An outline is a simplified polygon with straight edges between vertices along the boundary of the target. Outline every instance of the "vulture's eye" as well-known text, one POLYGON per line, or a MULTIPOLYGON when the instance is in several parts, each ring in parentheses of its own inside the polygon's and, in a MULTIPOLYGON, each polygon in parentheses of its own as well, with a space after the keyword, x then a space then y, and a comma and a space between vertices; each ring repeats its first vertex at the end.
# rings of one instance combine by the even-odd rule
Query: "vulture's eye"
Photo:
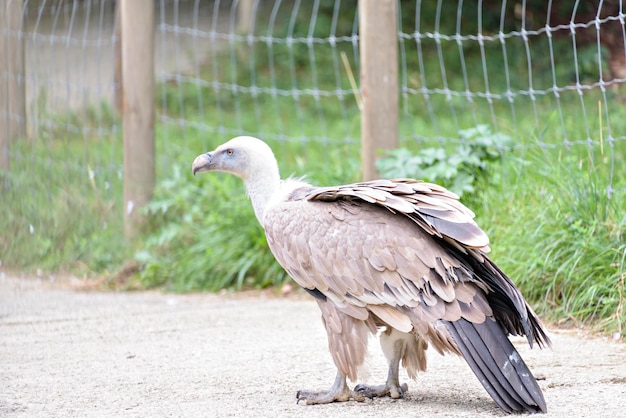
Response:
POLYGON ((226 149, 226 154, 229 156, 233 156, 234 152, 232 149, 228 149, 227 151, 226 149))

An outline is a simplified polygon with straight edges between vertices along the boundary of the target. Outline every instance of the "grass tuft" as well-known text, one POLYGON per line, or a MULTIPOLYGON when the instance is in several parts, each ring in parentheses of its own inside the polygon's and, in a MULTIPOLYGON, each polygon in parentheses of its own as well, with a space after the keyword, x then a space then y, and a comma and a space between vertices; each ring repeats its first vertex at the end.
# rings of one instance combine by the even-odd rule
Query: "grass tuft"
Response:
MULTIPOLYGON (((606 189, 608 171, 600 167, 590 171, 582 165, 562 161, 538 171, 526 170, 514 181, 506 183, 506 187, 488 189, 482 198, 486 202, 480 213, 483 225, 487 227, 492 239, 493 258, 523 290, 526 297, 533 302, 540 312, 554 320, 572 320, 578 323, 597 324, 602 330, 622 332, 626 319, 624 312, 624 276, 626 272, 626 223, 623 215, 626 211, 626 204, 622 198, 609 198, 606 189)), ((541 165, 538 160, 532 165, 541 165)))

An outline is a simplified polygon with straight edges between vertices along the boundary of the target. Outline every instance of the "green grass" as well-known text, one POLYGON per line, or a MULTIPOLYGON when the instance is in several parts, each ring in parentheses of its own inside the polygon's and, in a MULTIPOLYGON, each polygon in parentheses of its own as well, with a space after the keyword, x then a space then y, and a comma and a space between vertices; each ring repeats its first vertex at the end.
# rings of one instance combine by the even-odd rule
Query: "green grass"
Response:
POLYGON ((11 170, 0 174, 1 193, 0 206, 0 258, 4 266, 30 271, 37 269, 45 271, 71 271, 78 274, 90 275, 99 274, 117 269, 127 254, 122 238, 123 221, 120 209, 122 199, 121 144, 120 139, 111 134, 83 135, 83 132, 95 132, 93 113, 82 115, 71 114, 58 116, 55 124, 41 129, 36 138, 15 142, 12 146, 11 170))
POLYGON ((624 279, 626 275, 626 201, 621 195, 608 199, 604 186, 608 181, 609 170, 605 164, 589 168, 590 160, 573 161, 569 158, 555 158, 551 165, 545 165, 544 156, 529 156, 530 164, 523 169, 518 165, 511 167, 508 178, 501 186, 487 189, 481 194, 482 205, 478 206, 479 220, 491 237, 493 250, 492 257, 514 280, 523 290, 526 297, 533 302, 540 312, 554 320, 569 320, 599 325, 602 329, 622 332, 626 323, 624 279))
MULTIPOLYGON (((128 260, 137 259, 141 263, 140 285, 178 291, 254 288, 277 285, 288 279, 270 254, 240 181, 232 176, 211 174, 192 178, 189 168, 194 157, 238 134, 253 134, 268 140, 276 153, 284 175, 307 175, 311 182, 322 186, 359 180, 359 113, 352 95, 343 98, 283 95, 234 93, 226 84, 251 85, 249 52, 243 46, 240 54, 217 56, 221 86, 218 90, 188 81, 159 85, 157 104, 157 186, 154 199, 146 210, 147 224, 137 242, 126 243, 123 238, 122 177, 122 145, 119 133, 102 133, 98 128, 117 124, 109 109, 54 116, 52 126, 40 130, 34 139, 13 145, 11 171, 0 175, 4 185, 0 202, 0 259, 3 267, 111 276, 128 260), (233 62, 238 70, 232 81, 233 62)), ((587 91, 581 99, 575 91, 561 93, 562 122, 554 96, 516 97, 513 109, 506 100, 494 100, 492 113, 485 99, 475 98, 475 114, 464 97, 408 95, 400 123, 402 145, 415 154, 427 147, 445 147, 449 153, 463 142, 458 131, 496 120, 497 131, 514 139, 514 146, 489 166, 489 178, 477 179, 476 192, 462 196, 492 240, 492 257, 518 284, 537 310, 555 320, 568 319, 594 324, 604 331, 622 331, 625 325, 626 225, 626 175, 620 167, 626 159, 626 141, 619 139, 611 146, 607 140, 607 120, 598 118, 598 100, 605 106, 601 93, 587 91), (593 141, 565 146, 563 134, 571 141, 593 141), (607 185, 621 190, 608 199, 607 185)), ((336 73, 334 58, 323 46, 315 45, 317 80, 306 67, 311 51, 304 45, 255 45, 255 85, 260 88, 299 89, 350 89, 344 69, 336 73), (268 53, 274 53, 274 67, 270 71, 268 53), (296 75, 288 70, 298 63, 296 75)), ((407 60, 409 88, 441 88, 443 84, 436 48, 426 51, 423 69, 413 56, 407 60)), ((513 41, 508 43, 511 90, 529 88, 524 49, 513 41)), ((503 93, 507 88, 500 46, 487 45, 487 71, 492 93, 503 93)), ((541 67, 548 46, 539 44, 534 48, 533 87, 538 89, 551 87, 553 80, 549 67, 541 67)), ((469 44, 466 53, 471 91, 485 90, 479 49, 469 44)), ((626 131, 619 91, 606 92, 613 137, 626 131)), ((442 47, 446 68, 458 68, 458 50, 455 44, 442 47)), ((572 83, 571 65, 560 65, 556 77, 560 86, 572 83)), ((459 91, 466 89, 459 73, 448 74, 448 88, 459 91)), ((555 55, 565 64, 573 60, 566 41, 555 55)), ((212 66, 203 69, 203 78, 213 82, 212 66)), ((339 45, 352 58, 350 45, 339 45)), ((597 77, 591 68, 585 77, 597 77)))

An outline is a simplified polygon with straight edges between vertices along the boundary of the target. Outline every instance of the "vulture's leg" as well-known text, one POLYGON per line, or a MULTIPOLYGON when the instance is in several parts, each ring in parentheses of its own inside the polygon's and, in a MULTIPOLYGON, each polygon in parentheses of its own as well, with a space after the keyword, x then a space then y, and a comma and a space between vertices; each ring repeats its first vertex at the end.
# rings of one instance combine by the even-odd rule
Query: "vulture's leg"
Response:
POLYGON ((365 401, 366 395, 349 389, 346 382, 346 376, 338 370, 335 381, 332 386, 328 391, 315 391, 303 389, 298 391, 296 395, 298 402, 303 401, 307 405, 332 403, 333 402, 344 402, 353 399, 357 401, 365 401))
POLYGON ((364 401, 367 395, 362 393, 351 390, 347 387, 346 379, 356 380, 358 368, 363 364, 367 350, 368 335, 376 330, 375 324, 371 321, 358 320, 340 310, 334 303, 318 297, 316 300, 322 312, 322 320, 327 332, 330 352, 338 371, 336 378, 331 388, 326 391, 299 390, 297 394, 298 402, 302 401, 306 404, 320 404, 347 401, 351 399, 358 401, 364 401))
POLYGON ((382 385, 371 386, 360 384, 355 387, 355 391, 362 393, 368 397, 380 397, 389 396, 394 399, 401 398, 408 389, 407 383, 400 385, 399 378, 399 372, 400 360, 404 358, 407 354, 407 349, 411 355, 414 347, 420 349, 414 335, 401 332, 389 327, 380 335, 380 341, 383 352, 389 363, 388 375, 386 383, 382 385))

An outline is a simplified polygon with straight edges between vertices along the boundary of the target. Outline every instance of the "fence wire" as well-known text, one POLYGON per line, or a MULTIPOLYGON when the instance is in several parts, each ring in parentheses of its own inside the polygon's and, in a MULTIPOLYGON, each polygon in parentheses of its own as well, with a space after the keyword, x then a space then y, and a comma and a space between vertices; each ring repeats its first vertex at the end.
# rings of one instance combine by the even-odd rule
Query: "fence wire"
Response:
MULTIPOLYGON (((512 136, 518 149, 544 151, 558 148, 564 155, 582 150, 593 155, 600 153, 610 167, 607 193, 624 192, 621 156, 615 149, 624 148, 626 127, 623 115, 626 98, 625 17, 622 1, 547 3, 541 13, 527 2, 432 2, 400 1, 398 45, 400 52, 401 142, 452 144, 462 142, 461 130, 487 125, 492 133, 512 136)), ((344 149, 356 159, 360 134, 358 100, 358 17, 356 0, 260 1, 156 0, 155 56, 158 162, 160 172, 175 164, 187 167, 189 157, 231 137, 244 134, 287 143, 320 143, 344 149)), ((94 185, 109 190, 112 183, 121 181, 122 153, 119 118, 116 114, 115 50, 117 38, 114 0, 23 0, 23 16, 18 35, 24 41, 27 137, 7 149, 13 166, 38 161, 61 176, 88 168, 87 190, 94 185)))

